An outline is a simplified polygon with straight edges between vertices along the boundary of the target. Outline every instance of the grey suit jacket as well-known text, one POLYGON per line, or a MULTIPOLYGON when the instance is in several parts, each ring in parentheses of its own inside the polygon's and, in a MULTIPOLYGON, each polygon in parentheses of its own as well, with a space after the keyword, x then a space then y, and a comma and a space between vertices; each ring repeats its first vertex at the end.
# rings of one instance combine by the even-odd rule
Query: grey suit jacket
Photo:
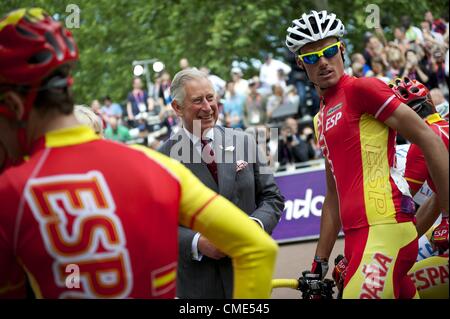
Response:
MULTIPOLYGON (((206 165, 190 139, 183 130, 170 138, 158 149, 162 153, 180 161, 189 169, 208 187, 226 198, 250 216, 256 218, 261 221, 266 232, 271 234, 278 222, 284 207, 284 199, 274 181, 273 174, 269 173, 265 156, 260 150, 252 136, 241 131, 215 126, 214 131, 214 149, 218 172, 218 186, 216 183, 206 165), (239 159, 248 162, 248 166, 236 173, 236 163, 239 159)), ((232 267, 230 258, 224 258, 216 260, 203 256, 200 262, 192 259, 192 242, 195 232, 179 225, 179 254, 177 280, 177 296, 181 298, 232 298, 233 280, 232 267)))

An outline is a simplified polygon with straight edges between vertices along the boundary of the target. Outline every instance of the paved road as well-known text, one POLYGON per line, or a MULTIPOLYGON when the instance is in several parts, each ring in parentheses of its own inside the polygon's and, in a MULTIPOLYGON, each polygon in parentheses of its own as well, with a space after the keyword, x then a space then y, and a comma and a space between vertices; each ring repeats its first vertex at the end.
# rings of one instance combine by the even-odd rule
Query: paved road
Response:
MULTIPOLYGON (((276 267, 274 278, 298 278, 301 274, 302 271, 310 269, 315 250, 318 241, 310 241, 312 242, 289 244, 281 245, 279 251, 276 267)), ((272 298, 277 299, 296 299, 301 297, 301 292, 287 288, 276 288, 272 294, 272 298)), ((331 254, 330 263, 330 269, 328 272, 327 278, 331 278, 331 274, 334 263, 334 258, 339 254, 343 254, 344 250, 344 239, 338 239, 331 254)))

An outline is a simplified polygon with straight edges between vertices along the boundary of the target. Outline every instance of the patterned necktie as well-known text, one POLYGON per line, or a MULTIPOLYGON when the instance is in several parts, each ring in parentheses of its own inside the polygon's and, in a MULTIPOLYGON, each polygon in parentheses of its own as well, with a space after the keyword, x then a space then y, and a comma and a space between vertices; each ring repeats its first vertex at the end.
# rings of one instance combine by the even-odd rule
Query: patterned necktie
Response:
POLYGON ((217 163, 215 161, 215 155, 213 150, 210 145, 210 141, 208 140, 201 140, 202 146, 202 157, 204 162, 206 163, 209 170, 211 174, 216 182, 217 185, 218 183, 217 163))

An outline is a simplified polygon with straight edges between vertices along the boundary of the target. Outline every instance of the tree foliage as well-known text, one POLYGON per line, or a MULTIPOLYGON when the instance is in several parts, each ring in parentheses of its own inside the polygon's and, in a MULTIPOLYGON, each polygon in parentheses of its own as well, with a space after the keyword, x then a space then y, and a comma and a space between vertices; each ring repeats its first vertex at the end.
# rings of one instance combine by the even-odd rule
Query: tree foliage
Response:
MULTIPOLYGON (((370 2, 379 6, 382 25, 387 27, 399 25, 400 15, 409 15, 417 26, 422 19, 424 12, 429 9, 437 16, 441 16, 444 12, 448 12, 448 1, 418 1, 414 2, 398 0, 319 0, 225 0, 115 0, 111 1, 103 0, 92 1, 80 0, 76 4, 80 9, 80 27, 71 29, 80 49, 80 61, 74 73, 76 83, 74 87, 78 103, 89 103, 92 99, 107 95, 120 102, 124 100, 131 86, 133 60, 157 58, 164 62, 168 71, 173 74, 177 71, 180 58, 187 57, 193 66, 207 66, 215 73, 228 80, 231 62, 237 60, 250 63, 251 59, 262 59, 265 53, 271 52, 280 55, 285 54, 284 42, 286 31, 292 20, 299 17, 302 12, 312 9, 327 9, 336 13, 347 25, 351 25, 346 36, 356 50, 363 50, 363 34, 369 30, 364 24, 368 14, 365 9, 370 2)), ((74 1, 46 0, 5 0, 0 6, 2 14, 23 6, 36 6, 43 7, 52 14, 58 14, 59 19, 64 22, 71 12, 66 12, 67 5, 74 1)), ((250 69, 246 75, 251 75, 255 70, 250 69)))

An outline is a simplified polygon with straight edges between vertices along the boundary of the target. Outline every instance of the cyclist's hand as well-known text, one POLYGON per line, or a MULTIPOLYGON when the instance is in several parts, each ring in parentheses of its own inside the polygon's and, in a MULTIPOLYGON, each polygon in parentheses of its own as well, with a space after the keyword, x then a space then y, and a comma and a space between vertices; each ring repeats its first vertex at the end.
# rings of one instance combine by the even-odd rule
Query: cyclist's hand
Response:
POLYGON ((348 263, 344 256, 340 255, 335 259, 335 266, 332 273, 332 276, 336 284, 336 286, 340 292, 342 292, 347 270, 348 263))
POLYGON ((432 234, 431 239, 431 243, 435 249, 439 251, 439 255, 443 253, 449 249, 449 221, 448 216, 446 217, 442 217, 441 223, 435 228, 432 234))
POLYGON ((319 275, 320 279, 323 279, 326 275, 328 271, 329 266, 328 265, 328 259, 326 258, 319 257, 315 256, 312 264, 311 273, 319 275))
POLYGON ((218 260, 222 258, 226 257, 226 255, 214 246, 206 237, 202 236, 200 236, 198 242, 198 249, 202 255, 206 256, 213 259, 218 260))

